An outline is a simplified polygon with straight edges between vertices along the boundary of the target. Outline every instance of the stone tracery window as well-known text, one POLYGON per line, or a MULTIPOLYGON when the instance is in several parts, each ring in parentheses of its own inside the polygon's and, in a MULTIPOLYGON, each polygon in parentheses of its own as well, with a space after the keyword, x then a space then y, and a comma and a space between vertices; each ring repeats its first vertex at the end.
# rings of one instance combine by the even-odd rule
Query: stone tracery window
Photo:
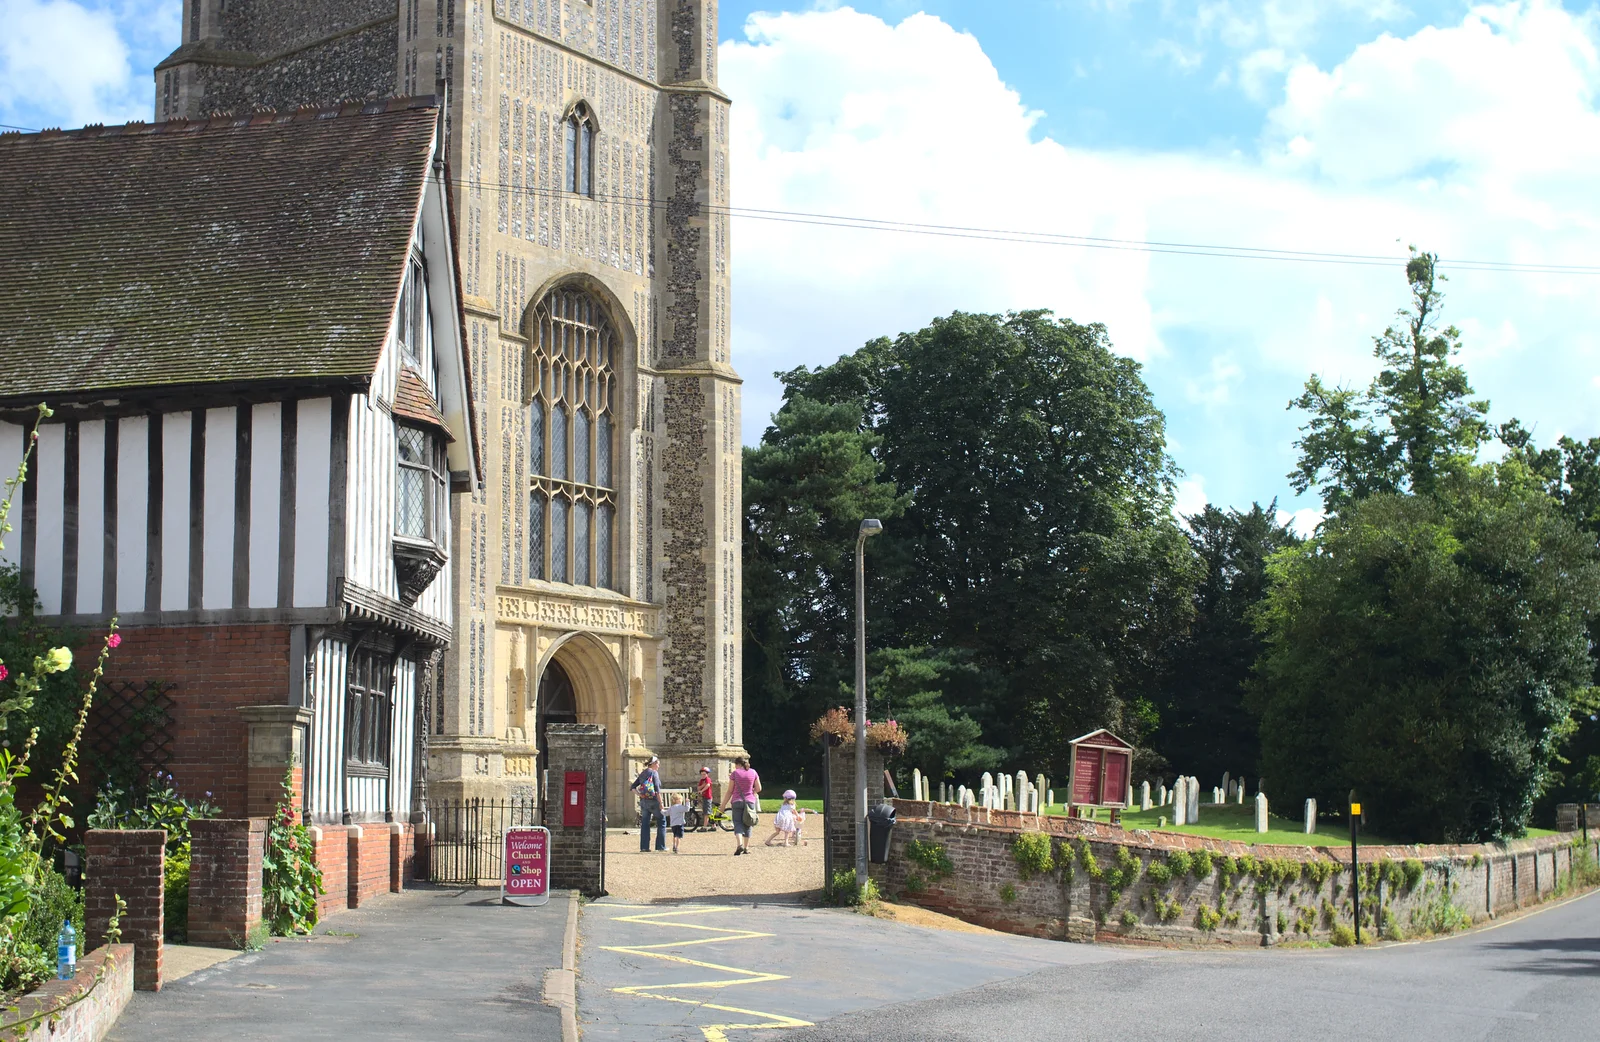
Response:
POLYGON ((565 120, 564 128, 566 167, 564 184, 566 191, 586 196, 593 196, 594 143, 597 132, 595 120, 587 104, 579 102, 565 120))
POLYGON ((533 579, 614 589, 612 570, 617 496, 613 476, 616 389, 615 356, 619 340, 599 303, 580 289, 555 289, 536 306, 532 322, 531 399, 529 403, 530 474, 529 573, 533 579))

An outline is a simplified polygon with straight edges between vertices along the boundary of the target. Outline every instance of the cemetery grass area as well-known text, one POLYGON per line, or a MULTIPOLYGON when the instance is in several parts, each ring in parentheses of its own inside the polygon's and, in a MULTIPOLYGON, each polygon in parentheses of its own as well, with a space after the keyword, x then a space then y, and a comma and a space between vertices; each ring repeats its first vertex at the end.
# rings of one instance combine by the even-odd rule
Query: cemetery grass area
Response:
MULTIPOLYGON (((1319 821, 1319 832, 1313 835, 1305 835, 1299 821, 1269 815, 1269 832, 1255 832, 1254 807, 1248 802, 1243 805, 1234 804, 1218 805, 1201 803, 1200 824, 1177 826, 1171 824, 1173 808, 1169 806, 1148 811, 1124 811, 1121 819, 1124 828, 1183 833, 1250 844, 1295 845, 1314 847, 1349 848, 1348 826, 1343 818, 1319 821), (1165 815, 1169 824, 1159 827, 1159 821, 1165 815)), ((1359 839, 1359 846, 1405 845, 1406 841, 1401 841, 1363 832, 1359 839)), ((1529 828, 1525 838, 1553 835, 1554 830, 1529 828)), ((1052 804, 1045 813, 1060 816, 1066 814, 1066 807, 1052 804)), ((1102 821, 1108 817, 1108 812, 1101 811, 1102 821)))

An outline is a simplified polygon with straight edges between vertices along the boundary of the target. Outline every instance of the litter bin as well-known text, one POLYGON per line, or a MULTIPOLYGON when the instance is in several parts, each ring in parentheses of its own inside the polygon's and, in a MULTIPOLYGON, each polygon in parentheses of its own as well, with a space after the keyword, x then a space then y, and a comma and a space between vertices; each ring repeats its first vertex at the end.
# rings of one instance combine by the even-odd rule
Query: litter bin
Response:
POLYGON ((892 804, 884 802, 868 810, 869 856, 873 864, 887 864, 891 831, 895 824, 896 812, 892 804))

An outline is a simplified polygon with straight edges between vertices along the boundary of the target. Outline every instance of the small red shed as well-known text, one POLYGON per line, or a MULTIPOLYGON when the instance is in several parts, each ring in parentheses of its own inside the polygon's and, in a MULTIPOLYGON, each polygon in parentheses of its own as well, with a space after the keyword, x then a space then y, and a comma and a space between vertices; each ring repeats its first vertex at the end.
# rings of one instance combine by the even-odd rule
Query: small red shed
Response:
POLYGON ((1131 773, 1132 746, 1105 729, 1099 729, 1071 741, 1071 804, 1086 806, 1127 807, 1126 796, 1131 773))

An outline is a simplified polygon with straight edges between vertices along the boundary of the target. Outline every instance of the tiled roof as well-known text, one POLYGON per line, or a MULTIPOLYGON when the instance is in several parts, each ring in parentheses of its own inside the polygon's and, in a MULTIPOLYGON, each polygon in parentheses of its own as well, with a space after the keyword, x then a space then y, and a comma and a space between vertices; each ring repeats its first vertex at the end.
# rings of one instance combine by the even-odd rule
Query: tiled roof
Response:
POLYGON ((402 366, 397 381, 395 399, 392 410, 395 415, 438 428, 453 442, 454 436, 433 396, 422 379, 408 366, 402 366))
POLYGON ((217 119, 0 136, 0 400, 188 384, 364 380, 373 374, 387 331, 424 185, 436 114, 431 97, 217 119))

